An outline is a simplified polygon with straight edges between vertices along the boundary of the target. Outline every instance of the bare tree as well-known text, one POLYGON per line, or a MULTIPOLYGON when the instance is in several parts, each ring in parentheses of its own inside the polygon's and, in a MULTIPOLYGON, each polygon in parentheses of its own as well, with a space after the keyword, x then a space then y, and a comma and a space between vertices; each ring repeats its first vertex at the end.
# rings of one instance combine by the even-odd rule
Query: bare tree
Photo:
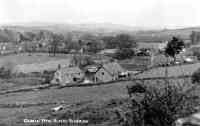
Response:
POLYGON ((63 42, 64 41, 64 37, 62 35, 54 34, 52 36, 51 42, 50 53, 54 53, 53 54, 54 57, 58 51, 58 48, 59 44, 63 42))

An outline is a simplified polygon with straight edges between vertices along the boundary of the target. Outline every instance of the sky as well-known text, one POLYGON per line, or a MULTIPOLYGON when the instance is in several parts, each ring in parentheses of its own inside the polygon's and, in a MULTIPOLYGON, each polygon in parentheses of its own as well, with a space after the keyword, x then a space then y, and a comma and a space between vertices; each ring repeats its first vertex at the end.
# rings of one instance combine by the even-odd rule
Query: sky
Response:
POLYGON ((70 23, 74 24, 95 23, 106 23, 119 24, 131 26, 144 27, 157 27, 168 28, 185 27, 189 27, 200 26, 200 0, 0 0, 0 24, 5 24, 28 23, 40 22, 55 23, 70 23))

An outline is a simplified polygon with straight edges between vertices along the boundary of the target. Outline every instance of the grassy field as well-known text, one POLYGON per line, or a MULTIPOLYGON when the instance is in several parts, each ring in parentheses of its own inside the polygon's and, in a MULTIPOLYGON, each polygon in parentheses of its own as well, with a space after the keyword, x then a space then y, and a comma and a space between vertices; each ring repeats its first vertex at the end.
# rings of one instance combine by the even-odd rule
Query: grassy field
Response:
MULTIPOLYGON (((70 62, 70 57, 71 59, 72 55, 80 55, 78 54, 56 54, 56 56, 49 56, 49 54, 47 53, 32 53, 30 54, 26 53, 22 53, 20 54, 16 54, 4 56, 0 56, 0 67, 5 66, 9 64, 9 65, 14 67, 13 72, 18 73, 22 72, 22 73, 41 72, 45 70, 51 71, 56 69, 59 63, 62 66, 68 66, 70 62)), ((102 55, 101 57, 97 55, 88 55, 86 54, 82 56, 88 56, 94 60, 96 61, 101 59, 108 60, 109 58, 105 56, 103 57, 102 55)))
POLYGON ((122 67, 129 71, 137 71, 146 69, 147 66, 150 65, 151 62, 150 57, 146 56, 147 57, 143 56, 135 56, 130 59, 128 59, 120 61, 119 62, 122 67))
MULTIPOLYGON (((168 67, 168 76, 171 77, 175 76, 190 75, 199 68, 200 68, 200 63, 197 63, 193 64, 181 65, 168 67)), ((148 78, 161 77, 165 77, 165 72, 166 68, 164 67, 157 67, 159 68, 155 68, 145 72, 136 76, 133 77, 137 78, 148 78)))
MULTIPOLYGON (((94 114, 98 117, 104 117, 108 119, 107 108, 113 110, 111 106, 118 106, 114 103, 106 103, 101 110, 102 102, 108 102, 113 99, 118 99, 122 100, 128 98, 126 86, 137 83, 141 83, 141 81, 135 82, 128 81, 126 82, 120 82, 114 83, 110 85, 106 85, 87 87, 80 87, 64 88, 58 89, 54 87, 45 90, 37 91, 13 93, 5 95, 0 95, 0 124, 4 124, 12 126, 12 125, 16 124, 24 126, 23 119, 27 118, 30 119, 34 119, 49 118, 49 119, 69 117, 68 112, 67 114, 68 109, 64 109, 64 110, 57 113, 52 113, 51 108, 55 107, 61 104, 66 105, 85 102, 94 103, 94 105, 84 108, 85 104, 81 105, 82 111, 84 111, 84 116, 94 115, 94 114), (25 107, 18 107, 21 105, 29 105, 25 107), (96 112, 98 113, 93 113, 93 111, 96 112), (106 112, 107 114, 105 114, 105 110, 106 112)), ((189 79, 185 80, 184 78, 179 80, 168 80, 172 84, 180 84, 181 88, 184 90, 190 86, 189 84, 191 83, 189 79)), ((160 88, 162 88, 166 83, 162 80, 149 80, 144 82, 145 85, 160 88)), ((200 90, 199 89, 195 92, 197 96, 200 90)), ((72 108, 77 110, 79 108, 72 108)), ((98 126, 104 126, 103 124, 98 126)), ((91 118, 93 117, 88 117, 91 118)), ((94 125, 97 126, 99 125, 94 125)))
MULTIPOLYGON (((50 89, 34 91, 26 92, 13 93, 5 95, 0 95, 0 125, 7 125, 12 126, 17 124, 19 126, 21 125, 24 126, 23 119, 27 118, 31 119, 60 117, 61 116, 56 114, 51 115, 51 108, 55 107, 61 104, 65 104, 65 105, 83 102, 90 101, 95 102, 95 106, 99 106, 102 101, 108 101, 112 99, 124 99, 128 98, 126 86, 136 82, 126 81, 128 82, 119 82, 108 85, 95 86, 89 87, 78 87, 64 88, 58 89, 54 87, 50 89), (27 105, 27 104, 31 106, 19 107, 21 105, 27 105)), ((13 60, 17 64, 42 64, 46 62, 50 62, 55 60, 57 61, 67 59, 68 56, 63 56, 49 57, 44 54, 36 54, 29 56, 26 54, 20 54, 22 55, 11 56, 7 56, 0 58, 0 64, 4 57, 6 61, 13 60)), ((169 76, 179 76, 183 74, 189 75, 199 67, 200 67, 200 62, 195 64, 191 64, 180 66, 174 66, 168 68, 169 76)), ((7 89, 23 87, 32 85, 26 81, 22 82, 20 77, 18 81, 17 79, 10 81, 12 82, 0 80, 1 84, 0 86, 0 90, 7 90, 7 89)), ((165 68, 160 67, 158 68, 152 69, 134 77, 140 78, 147 77, 163 77, 165 74, 165 68)), ((157 87, 161 87, 164 85, 164 81, 155 80, 151 80, 143 82, 147 85, 151 85, 157 87)), ((179 80, 170 80, 170 83, 176 83, 185 84, 183 88, 189 88, 188 84, 191 84, 190 80, 181 79, 179 80)), ((32 78, 30 78, 30 81, 37 82, 32 78)), ((85 111, 87 116, 87 110, 91 110, 88 107, 85 111)), ((101 114, 106 115, 103 110, 101 114)), ((198 94, 199 90, 194 93, 198 94)), ((94 111, 96 112, 96 108, 94 111)))
MULTIPOLYGON (((109 118, 115 118, 109 116, 111 115, 113 116, 113 108, 117 107, 121 104, 126 103, 124 100, 128 98, 126 86, 131 84, 135 84, 135 82, 120 82, 109 85, 107 85, 88 87, 81 87, 65 88, 59 89, 53 88, 45 90, 30 92, 16 93, 4 95, 0 95, 0 124, 4 124, 12 126, 12 125, 17 124, 20 126, 24 126, 23 119, 39 119, 46 118, 44 119, 65 118, 65 119, 72 118, 78 118, 83 116, 89 118, 91 122, 89 126, 106 126, 110 125, 103 121, 104 119, 108 121, 109 118), (51 110, 52 108, 61 105, 59 104, 65 105, 69 105, 79 103, 79 107, 73 106, 57 112, 52 112, 51 110), (74 117, 74 116, 69 114, 69 111, 77 111, 79 116, 74 117), (21 103, 25 105, 28 104, 31 106, 19 107, 21 103), (119 99, 119 102, 114 102, 113 99, 119 99), (91 103, 92 105, 87 106, 91 103)), ((148 86, 153 86, 158 88, 162 88, 166 83, 162 80, 150 80, 143 83, 148 86)), ((182 79, 178 80, 168 80, 172 84, 176 83, 179 84, 186 84, 181 86, 183 88, 187 87, 191 80, 185 80, 182 79)), ((198 95, 200 91, 200 88, 194 92, 198 95)))
POLYGON ((57 68, 58 64, 65 65, 65 64, 68 65, 69 63, 69 57, 71 57, 71 55, 58 54, 54 57, 50 56, 46 53, 36 53, 30 54, 26 53, 22 53, 22 54, 11 55, 5 56, 0 56, 0 67, 5 66, 8 64, 12 65, 14 68, 13 67, 13 72, 21 72, 25 73, 34 72, 39 72, 45 70, 51 70, 57 68))
MULTIPOLYGON (((52 89, 34 92, 18 93, 3 95, 0 96, 0 103, 3 104, 24 104, 29 103, 27 104, 38 103, 56 103, 63 102, 66 104, 70 104, 78 102, 88 101, 92 100, 93 101, 97 101, 114 99, 119 98, 126 98, 127 96, 126 85, 133 83, 131 82, 124 82, 120 83, 116 83, 111 85, 88 87, 64 88, 62 89, 52 89)), ((24 118, 36 118, 38 117, 34 114, 45 112, 49 112, 51 108, 56 106, 55 104, 52 104, 43 106, 42 105, 29 107, 27 108, 5 108, 7 107, 1 108, 0 106, 0 122, 8 125, 9 124, 13 124, 17 122, 23 124, 23 122, 22 122, 24 118)))
POLYGON ((48 61, 51 61, 59 59, 63 59, 63 57, 57 57, 59 56, 53 57, 49 57, 48 54, 39 54, 41 53, 33 54, 29 55, 28 53, 24 53, 20 54, 12 55, 4 56, 0 56, 0 66, 3 65, 8 62, 11 62, 17 65, 22 64, 29 64, 36 63, 40 63, 48 61))

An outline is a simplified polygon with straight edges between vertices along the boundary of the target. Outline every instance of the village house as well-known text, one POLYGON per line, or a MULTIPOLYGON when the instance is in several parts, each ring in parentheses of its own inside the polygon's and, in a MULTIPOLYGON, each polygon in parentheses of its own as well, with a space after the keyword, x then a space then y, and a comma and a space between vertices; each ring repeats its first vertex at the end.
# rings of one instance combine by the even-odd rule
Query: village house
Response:
POLYGON ((139 42, 137 43, 138 47, 137 45, 137 50, 146 49, 150 50, 152 53, 158 53, 159 51, 163 51, 165 48, 168 42, 169 41, 161 41, 159 42, 139 42))
POLYGON ((118 80, 124 78, 125 78, 129 75, 128 74, 117 62, 109 62, 111 63, 107 63, 102 65, 98 65, 94 66, 96 65, 88 66, 87 69, 86 73, 87 79, 88 79, 96 83, 97 82, 108 82, 118 80))
POLYGON ((14 42, 1 42, 0 45, 0 54, 8 54, 15 53, 16 52, 16 48, 18 48, 12 43, 14 42))
POLYGON ((71 66, 63 67, 63 68, 59 65, 58 64, 58 68, 54 75, 54 77, 52 81, 50 82, 53 84, 60 84, 64 85, 70 83, 77 83, 83 80, 84 76, 84 73, 79 67, 75 66, 71 66))

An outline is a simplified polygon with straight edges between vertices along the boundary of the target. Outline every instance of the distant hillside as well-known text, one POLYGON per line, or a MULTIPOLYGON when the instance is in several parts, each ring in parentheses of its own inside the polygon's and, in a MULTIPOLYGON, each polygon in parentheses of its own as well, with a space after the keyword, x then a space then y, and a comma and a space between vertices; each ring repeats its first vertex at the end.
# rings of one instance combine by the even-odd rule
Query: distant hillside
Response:
POLYGON ((125 25, 121 25, 109 23, 105 23, 81 24, 61 24, 39 23, 26 23, 28 24, 23 24, 2 26, 2 27, 7 28, 8 28, 21 31, 32 30, 49 30, 55 32, 61 33, 68 32, 76 31, 81 32, 88 32, 101 33, 124 32, 134 32, 144 30, 153 30, 152 28, 140 27, 134 27, 125 25))
POLYGON ((35 30, 28 28, 22 28, 24 29, 17 27, 5 27, 7 28, 3 27, 5 28, 0 29, 0 42, 19 42, 20 40, 23 41, 28 41, 43 40, 45 39, 46 40, 51 38, 52 32, 51 32, 47 30, 35 30))
POLYGON ((151 42, 153 41, 158 42, 164 40, 168 40, 172 38, 172 36, 177 36, 182 37, 180 38, 187 40, 185 39, 190 39, 190 35, 192 32, 193 31, 200 31, 200 27, 195 27, 193 28, 174 29, 168 29, 162 30, 146 31, 138 31, 135 35, 138 41, 147 41, 151 42))
POLYGON ((185 28, 179 29, 163 29, 165 30, 140 27, 133 27, 124 25, 120 25, 107 23, 87 24, 50 24, 40 23, 36 24, 32 23, 34 24, 28 24, 12 25, 2 26, 1 28, 5 29, 5 28, 10 30, 13 32, 7 33, 6 33, 2 30, 0 30, 0 41, 7 40, 12 40, 12 41, 17 39, 17 34, 19 33, 30 32, 34 32, 36 33, 40 31, 40 30, 44 30, 65 35, 72 34, 81 35, 85 33, 87 33, 95 35, 115 35, 121 33, 126 33, 131 35, 134 36, 137 41, 148 42, 158 42, 171 39, 172 36, 179 36, 183 39, 187 39, 191 38, 189 37, 192 31, 200 31, 200 27, 185 28))
POLYGON ((14 42, 19 40, 19 34, 15 31, 6 29, 2 29, 2 31, 0 28, 0 42, 14 42))

